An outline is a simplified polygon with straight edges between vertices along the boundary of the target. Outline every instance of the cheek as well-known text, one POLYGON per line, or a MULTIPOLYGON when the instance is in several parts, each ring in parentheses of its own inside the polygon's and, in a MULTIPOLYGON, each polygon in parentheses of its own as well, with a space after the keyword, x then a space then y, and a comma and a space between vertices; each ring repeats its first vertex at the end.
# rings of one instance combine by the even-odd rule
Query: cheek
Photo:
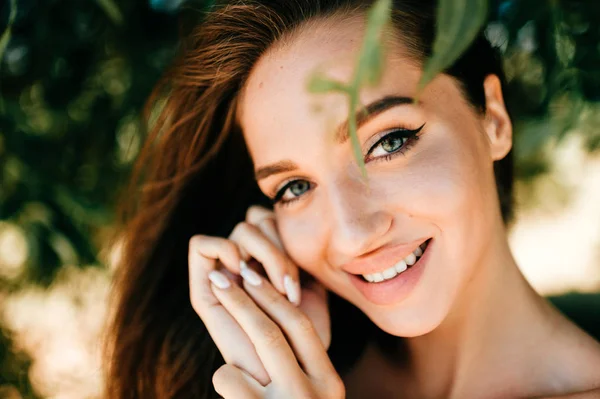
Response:
POLYGON ((310 273, 314 275, 320 269, 318 266, 322 261, 324 252, 322 234, 323 225, 322 220, 316 212, 305 212, 300 216, 294 217, 290 216, 280 217, 277 220, 280 237, 287 253, 296 264, 310 273))
POLYGON ((474 199, 473 195, 477 186, 478 177, 474 170, 473 164, 466 156, 456 149, 446 147, 432 152, 433 156, 427 160, 423 160, 420 166, 420 177, 415 178, 413 182, 417 199, 414 202, 416 208, 415 212, 425 215, 429 214, 436 224, 443 225, 467 212, 473 204, 474 199))
MULTIPOLYGON (((477 132, 465 132, 464 138, 457 138, 458 134, 454 133, 440 134, 416 161, 408 187, 413 187, 408 195, 413 196, 405 201, 411 205, 408 211, 418 220, 424 220, 436 226, 440 240, 438 240, 440 267, 432 278, 432 285, 440 287, 437 297, 439 305, 430 307, 441 312, 451 303, 451 299, 476 268, 481 255, 477 248, 485 248, 488 239, 493 233, 490 229, 494 203, 489 196, 495 190, 491 165, 483 158, 485 150, 475 136, 477 132)), ((430 298, 433 305, 434 299, 430 298)))
POLYGON ((451 226, 459 219, 474 212, 480 202, 478 188, 482 186, 482 174, 475 155, 476 151, 467 144, 444 138, 453 136, 442 132, 434 132, 439 137, 422 137, 423 146, 411 155, 410 163, 400 172, 392 170, 388 172, 390 176, 382 176, 380 181, 388 187, 381 189, 390 207, 398 208, 398 212, 407 213, 408 216, 427 221, 441 228, 451 226))

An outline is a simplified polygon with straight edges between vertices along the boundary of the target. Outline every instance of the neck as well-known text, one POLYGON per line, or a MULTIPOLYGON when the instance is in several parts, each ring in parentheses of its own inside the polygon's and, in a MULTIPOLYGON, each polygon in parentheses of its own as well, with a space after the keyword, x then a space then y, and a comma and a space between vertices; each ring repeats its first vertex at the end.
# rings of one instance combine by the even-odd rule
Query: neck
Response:
POLYGON ((471 397, 480 388, 494 393, 506 388, 509 380, 518 385, 515 369, 523 370, 522 354, 536 352, 536 347, 548 334, 552 310, 545 300, 535 293, 519 271, 507 243, 505 232, 494 235, 496 242, 490 243, 488 251, 482 254, 476 273, 462 290, 449 315, 440 326, 428 334, 406 340, 409 362, 409 376, 418 388, 420 397, 471 397), (519 367, 514 363, 519 360, 519 367))

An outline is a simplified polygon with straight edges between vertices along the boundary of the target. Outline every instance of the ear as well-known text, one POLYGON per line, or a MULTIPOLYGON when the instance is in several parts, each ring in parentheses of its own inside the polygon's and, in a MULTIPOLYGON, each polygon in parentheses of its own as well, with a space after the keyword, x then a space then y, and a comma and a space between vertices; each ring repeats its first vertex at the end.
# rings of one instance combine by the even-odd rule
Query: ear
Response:
POLYGON ((486 134, 490 145, 490 154, 494 161, 504 158, 510 150, 512 146, 512 124, 505 106, 500 80, 496 75, 490 74, 484 79, 484 89, 486 101, 486 110, 484 128, 486 134))

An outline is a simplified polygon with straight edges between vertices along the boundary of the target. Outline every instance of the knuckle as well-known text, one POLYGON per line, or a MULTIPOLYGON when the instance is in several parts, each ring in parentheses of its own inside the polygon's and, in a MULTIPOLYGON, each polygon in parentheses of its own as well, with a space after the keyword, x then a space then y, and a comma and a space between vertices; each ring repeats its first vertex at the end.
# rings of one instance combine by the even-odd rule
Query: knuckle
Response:
POLYGON ((192 236, 189 241, 189 245, 190 249, 195 248, 202 244, 204 241, 206 236, 198 234, 193 236, 192 236))
POLYGON ((251 220, 255 217, 258 212, 260 212, 260 207, 257 205, 253 205, 249 207, 246 212, 246 219, 247 221, 251 220))
POLYGON ((279 348, 287 343, 286 339, 277 325, 273 322, 269 320, 261 323, 260 329, 262 333, 261 339, 264 345, 270 348, 279 348))
POLYGON ((272 211, 262 206, 258 205, 252 205, 247 209, 246 216, 246 220, 248 221, 257 220, 264 216, 265 216, 271 213, 272 211))
POLYGON ((226 384, 228 380, 230 380, 233 376, 233 372, 232 365, 228 364, 224 364, 216 370, 212 377, 212 382, 215 388, 221 387, 226 384))
POLYGON ((237 253, 239 250, 238 246, 234 241, 230 240, 224 240, 223 243, 224 249, 230 252, 237 253))
POLYGON ((215 300, 212 300, 207 292, 202 292, 196 291, 194 292, 190 291, 190 303, 192 308, 198 316, 202 318, 203 315, 207 308, 211 306, 211 304, 215 300))
POLYGON ((274 308, 279 306, 282 302, 283 301, 285 301, 284 297, 278 292, 275 290, 270 290, 266 291, 262 294, 264 295, 265 306, 269 308, 274 308))
POLYGON ((331 392, 332 396, 330 397, 335 398, 345 398, 346 396, 346 390, 343 382, 339 376, 337 376, 332 384, 331 392))
POLYGON ((298 331, 303 334, 310 334, 315 333, 315 330, 313 324, 309 318, 302 312, 298 311, 299 312, 295 312, 292 323, 294 327, 298 331))
POLYGON ((258 226, 272 231, 275 232, 277 231, 276 227, 276 223, 274 219, 272 218, 265 218, 259 222, 258 226))
POLYGON ((328 380, 324 387, 325 395, 327 398, 336 399, 346 398, 346 390, 343 381, 340 376, 335 373, 335 375, 328 379, 328 380))
POLYGON ((254 305, 253 301, 246 295, 231 295, 230 298, 231 303, 232 301, 232 306, 234 306, 239 309, 240 309, 241 312, 245 312, 252 313, 254 309, 253 310, 254 305))
POLYGON ((252 231, 252 227, 248 222, 244 221, 242 221, 237 224, 234 228, 232 235, 246 234, 251 231, 252 231))

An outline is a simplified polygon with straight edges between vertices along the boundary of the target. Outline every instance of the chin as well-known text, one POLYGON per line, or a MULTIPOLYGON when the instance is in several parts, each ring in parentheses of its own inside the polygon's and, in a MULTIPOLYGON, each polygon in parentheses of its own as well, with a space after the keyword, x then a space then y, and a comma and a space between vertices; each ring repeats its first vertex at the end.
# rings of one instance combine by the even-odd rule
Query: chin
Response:
POLYGON ((425 311, 419 310, 405 311, 407 310, 395 311, 392 308, 387 310, 371 311, 364 312, 370 320, 382 330, 388 334, 400 337, 415 337, 425 335, 436 329, 443 321, 444 317, 429 309, 425 311))

